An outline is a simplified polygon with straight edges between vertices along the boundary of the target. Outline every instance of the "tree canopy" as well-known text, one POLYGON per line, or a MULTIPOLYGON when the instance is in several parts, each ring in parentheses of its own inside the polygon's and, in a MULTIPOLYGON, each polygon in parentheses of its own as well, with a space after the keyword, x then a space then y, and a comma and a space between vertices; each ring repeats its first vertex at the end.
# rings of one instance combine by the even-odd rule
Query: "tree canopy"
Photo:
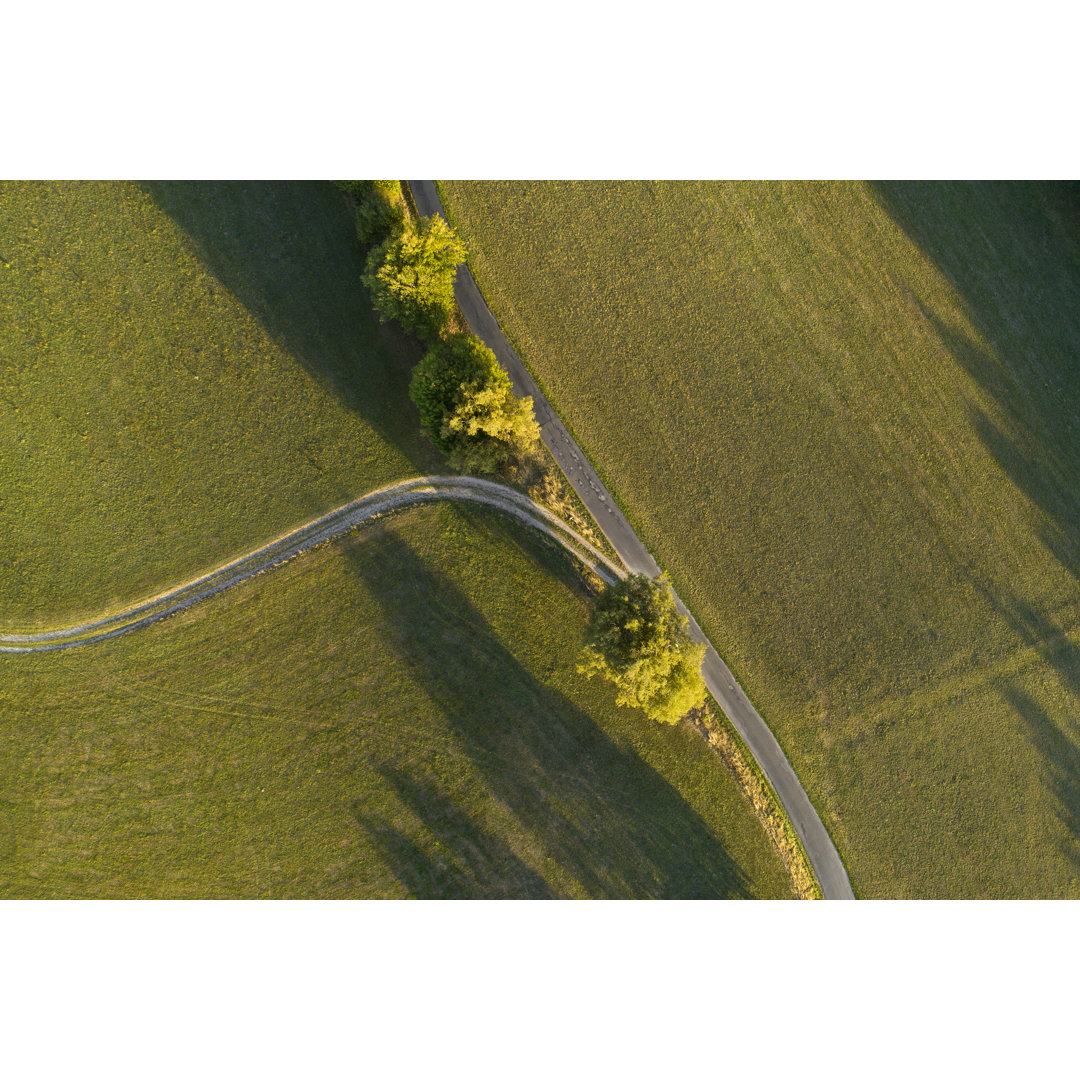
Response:
POLYGON ((466 248, 442 218, 436 215, 421 220, 418 226, 407 225, 401 230, 393 233, 371 250, 363 277, 382 321, 395 320, 406 330, 428 340, 436 339, 447 325, 454 305, 453 282, 456 267, 466 260, 466 248))
POLYGON ((675 724, 685 713, 704 703, 705 689, 700 670, 706 647, 689 639, 686 618, 679 615, 671 592, 664 578, 653 580, 639 573, 609 587, 601 594, 593 613, 579 670, 589 677, 597 673, 616 685, 618 703, 642 708, 648 716, 660 722, 675 724))
POLYGON ((357 236, 364 246, 381 242, 391 235, 397 234, 404 228, 406 219, 405 204, 399 180, 354 180, 350 181, 335 181, 336 186, 351 195, 356 201, 355 220, 357 236))
POLYGON ((539 426, 535 420, 531 397, 518 399, 513 393, 510 378, 503 368, 497 367, 497 378, 491 381, 477 380, 461 387, 453 410, 445 417, 443 430, 451 445, 450 455, 452 464, 463 471, 492 473, 514 450, 528 450, 539 438, 539 426))
POLYGON ((509 375, 498 363, 493 352, 472 334, 453 334, 434 344, 414 369, 409 388, 410 396, 420 411, 421 422, 437 445, 449 455, 455 467, 472 472, 493 472, 513 451, 528 449, 539 437, 539 428, 534 418, 531 398, 519 399, 514 395, 509 375))

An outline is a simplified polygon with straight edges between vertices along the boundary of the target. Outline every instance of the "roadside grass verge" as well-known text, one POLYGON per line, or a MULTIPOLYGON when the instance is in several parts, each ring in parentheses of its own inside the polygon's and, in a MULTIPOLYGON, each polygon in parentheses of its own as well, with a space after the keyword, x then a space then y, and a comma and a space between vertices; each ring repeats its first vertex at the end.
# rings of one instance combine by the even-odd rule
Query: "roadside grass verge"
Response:
POLYGON ((1080 896, 1080 669, 1079 656, 1080 446, 1076 352, 1080 342, 1080 234, 1075 196, 1055 185, 661 184, 487 184, 444 182, 441 187, 491 306, 592 457, 602 462, 635 526, 775 731, 845 857, 856 891, 863 896, 1080 896))
POLYGON ((773 844, 791 880, 794 893, 798 899, 823 899, 821 888, 815 877, 804 847, 764 773, 720 708, 707 700, 705 706, 684 719, 718 755, 733 776, 740 790, 748 801, 773 844))
POLYGON ((11 897, 211 897, 788 896, 788 878, 731 778, 694 732, 648 724, 574 671, 590 598, 576 569, 557 549, 484 508, 439 504, 402 511, 133 636, 67 653, 5 658, 0 703, 6 721, 0 738, 0 895, 11 897))
POLYGON ((344 198, 327 183, 6 183, 0 186, 0 573, 0 609, 5 627, 29 629, 75 619, 155 592, 381 484, 434 470, 441 457, 421 435, 406 389, 419 347, 391 328, 379 327, 359 278, 364 260, 344 198))

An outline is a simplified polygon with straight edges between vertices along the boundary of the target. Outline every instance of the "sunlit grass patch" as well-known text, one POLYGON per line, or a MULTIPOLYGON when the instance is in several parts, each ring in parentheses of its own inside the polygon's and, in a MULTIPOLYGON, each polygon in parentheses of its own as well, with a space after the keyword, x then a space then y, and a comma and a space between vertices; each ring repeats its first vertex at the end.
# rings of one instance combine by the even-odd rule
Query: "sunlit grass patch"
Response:
POLYGON ((650 725, 575 674, 589 600, 565 557, 501 516, 468 506, 414 508, 362 529, 138 634, 69 653, 5 658, 0 693, 0 894, 7 896, 332 897, 784 897, 791 892, 774 850, 722 764, 693 731, 650 725))
POLYGON ((835 838, 862 895, 1080 895, 1076 872, 1080 777, 1073 718, 1080 713, 1074 652, 1080 601, 1080 368, 1080 221, 1074 195, 1053 185, 666 184, 452 183, 442 185, 451 218, 468 245, 476 279, 534 371, 620 498, 641 534, 776 732, 835 838))

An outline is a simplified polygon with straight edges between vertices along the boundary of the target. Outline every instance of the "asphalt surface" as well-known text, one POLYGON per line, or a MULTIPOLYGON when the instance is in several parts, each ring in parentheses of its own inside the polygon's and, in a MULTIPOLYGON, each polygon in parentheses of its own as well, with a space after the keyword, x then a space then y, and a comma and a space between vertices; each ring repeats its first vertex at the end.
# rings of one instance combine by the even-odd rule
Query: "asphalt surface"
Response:
MULTIPOLYGON (((543 441, 630 572, 657 576, 661 570, 614 501, 579 446, 574 441, 503 334, 466 266, 461 266, 455 281, 455 297, 471 329, 493 352, 509 373, 518 395, 532 397, 543 441)), ((707 645, 702 671, 707 688, 741 736, 775 790, 801 840, 826 899, 855 899, 848 876, 833 841, 776 739, 676 593, 677 608, 688 617, 691 636, 707 645)), ((445 215, 433 180, 408 181, 417 209, 422 216, 445 215)))

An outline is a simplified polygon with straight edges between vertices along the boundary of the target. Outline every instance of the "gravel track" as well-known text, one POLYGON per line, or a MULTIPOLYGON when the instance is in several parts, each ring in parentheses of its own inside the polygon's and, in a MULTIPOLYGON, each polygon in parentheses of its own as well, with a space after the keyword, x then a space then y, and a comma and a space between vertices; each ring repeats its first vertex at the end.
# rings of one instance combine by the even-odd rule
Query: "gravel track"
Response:
POLYGON ((80 647, 117 637, 161 620, 231 588, 373 518, 393 510, 426 502, 453 500, 474 502, 501 510, 550 537, 608 584, 627 574, 588 541, 544 507, 509 487, 474 477, 436 476, 410 479, 383 487, 340 507, 220 567, 118 613, 73 626, 31 633, 0 633, 0 653, 32 653, 80 647))

